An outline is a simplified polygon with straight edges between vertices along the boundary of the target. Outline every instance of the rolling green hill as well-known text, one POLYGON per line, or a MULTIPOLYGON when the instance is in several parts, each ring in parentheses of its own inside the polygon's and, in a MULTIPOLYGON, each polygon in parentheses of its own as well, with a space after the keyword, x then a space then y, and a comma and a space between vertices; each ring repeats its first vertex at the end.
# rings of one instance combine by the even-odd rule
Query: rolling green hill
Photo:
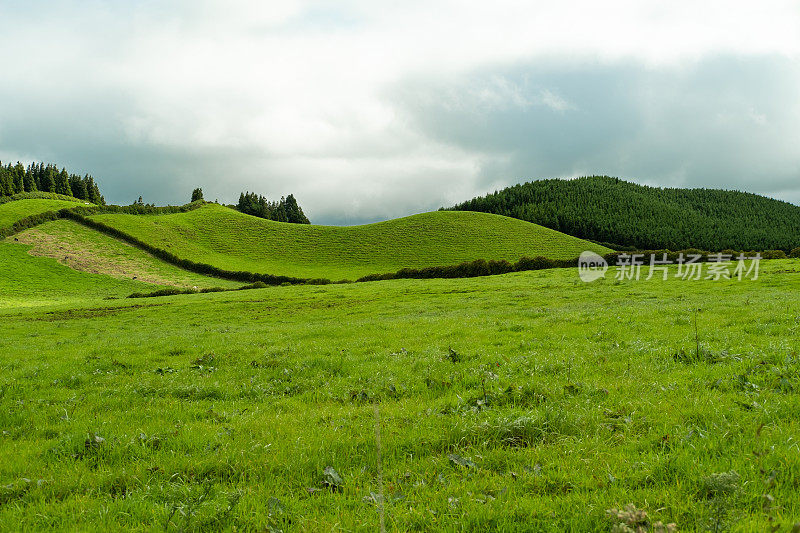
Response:
POLYGON ((532 222, 584 239, 643 249, 673 249, 698 248, 713 251, 726 249, 743 250, 760 250, 779 249, 788 251, 800 245, 800 207, 763 196, 735 191, 702 189, 659 188, 643 186, 604 176, 593 176, 570 180, 542 180, 516 185, 460 204, 450 209, 499 214, 532 222))
POLYGON ((89 217, 183 258, 225 269, 301 277, 320 277, 332 279, 353 279, 367 274, 392 272, 400 269, 452 264, 479 259, 505 259, 513 262, 523 256, 543 256, 559 259, 575 258, 587 248, 602 253, 608 249, 542 227, 510 218, 478 213, 432 212, 369 225, 344 227, 286 224, 249 216, 216 204, 209 204, 191 212, 163 215, 102 214, 89 217))
POLYGON ((122 279, 135 279, 150 283, 188 288, 222 287, 226 288, 239 287, 241 283, 205 276, 184 270, 154 257, 140 249, 70 220, 62 219, 52 221, 26 230, 14 236, 22 243, 32 245, 30 255, 50 257, 76 270, 93 273, 103 274, 122 279))

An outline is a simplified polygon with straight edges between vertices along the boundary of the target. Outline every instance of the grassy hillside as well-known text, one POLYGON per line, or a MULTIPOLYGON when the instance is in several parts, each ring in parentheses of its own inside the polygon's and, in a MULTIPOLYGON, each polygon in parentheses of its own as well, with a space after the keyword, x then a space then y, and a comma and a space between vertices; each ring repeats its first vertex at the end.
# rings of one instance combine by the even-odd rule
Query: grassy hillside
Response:
POLYGON ((0 242, 0 309, 5 308, 37 306, 52 304, 68 304, 111 297, 125 297, 133 292, 156 290, 162 286, 137 281, 118 279, 107 276, 76 271, 48 257, 33 257, 28 252, 30 246, 11 242, 0 242))
MULTIPOLYGON (((3 310, 0 358, 0 523, 25 530, 160 531, 378 531, 378 453, 381 457, 387 531, 611 531, 613 524, 605 510, 632 503, 648 512, 651 521, 676 522, 679 531, 768 531, 790 531, 800 517, 798 336, 800 276, 797 261, 771 261, 758 281, 638 281, 580 283, 573 269, 520 273, 487 278, 289 287, 96 304, 89 309, 3 310), (342 476, 338 491, 322 484, 328 465, 342 476), (697 309, 701 356, 696 359, 692 309, 697 309), (380 449, 376 440, 376 406, 380 415, 380 449)), ((50 260, 28 257, 18 244, 21 259, 46 262, 84 278, 50 260)), ((47 277, 24 281, 41 285, 47 277)))
POLYGON ((27 230, 14 236, 21 242, 32 245, 31 254, 54 258, 63 264, 80 271, 103 274, 118 278, 137 279, 144 282, 181 287, 238 287, 240 283, 204 276, 183 270, 156 258, 139 249, 72 221, 63 219, 46 223, 27 230))
POLYGON ((539 226, 505 217, 476 213, 433 212, 369 225, 348 227, 314 226, 280 223, 249 216, 213 203, 196 210, 178 214, 147 216, 116 214, 98 215, 91 217, 186 259, 227 269, 303 277, 323 277, 331 279, 353 279, 367 274, 390 272, 403 268, 453 264, 476 259, 499 259, 516 260, 523 256, 541 255, 553 258, 574 258, 587 248, 603 253, 605 249, 539 226))
POLYGON ((761 250, 780 249, 788 251, 800 245, 800 206, 753 194, 734 191, 702 189, 658 188, 643 186, 604 176, 594 176, 571 180, 541 180, 518 185, 456 205, 453 209, 494 213, 532 222, 581 238, 644 249, 684 249, 693 247, 713 251, 726 249, 743 250, 761 250))
POLYGON ((24 218, 49 211, 56 211, 65 208, 73 207, 84 204, 81 200, 27 199, 23 199, 0 204, 0 229, 5 228, 24 218))

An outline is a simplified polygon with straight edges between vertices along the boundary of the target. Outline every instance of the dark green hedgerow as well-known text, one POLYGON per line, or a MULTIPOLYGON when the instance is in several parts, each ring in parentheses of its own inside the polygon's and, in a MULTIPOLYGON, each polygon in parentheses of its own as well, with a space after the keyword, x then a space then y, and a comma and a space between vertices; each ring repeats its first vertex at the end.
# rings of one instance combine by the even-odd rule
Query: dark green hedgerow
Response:
POLYGON ((270 287, 266 283, 259 281, 254 283, 235 288, 231 288, 213 287, 201 289, 189 289, 167 288, 148 293, 134 293, 128 296, 128 298, 139 298, 167 296, 186 294, 194 294, 232 291, 257 289, 270 287))
POLYGON ((10 226, 5 228, 0 228, 0 238, 4 238, 47 222, 61 218, 60 212, 54 211, 47 211, 47 212, 36 214, 19 220, 10 226))
POLYGON ((203 206, 207 203, 201 199, 181 206, 165 206, 159 207, 143 204, 135 204, 124 206, 111 205, 99 206, 82 206, 68 209, 71 211, 85 217, 100 214, 123 214, 146 215, 157 215, 183 213, 191 211, 203 206))
MULTIPOLYGON (((369 275, 359 278, 358 282, 398 279, 466 278, 471 277, 487 276, 515 272, 561 268, 575 268, 578 263, 578 258, 567 260, 559 260, 538 256, 533 258, 524 257, 512 264, 505 260, 497 261, 492 260, 488 261, 481 259, 456 265, 426 267, 419 269, 405 268, 393 273, 375 274, 369 275)), ((643 266, 648 266, 651 255, 655 256, 657 260, 663 260, 665 254, 668 261, 675 264, 683 254, 685 261, 691 256, 699 256, 696 262, 706 262, 716 260, 717 254, 698 250, 691 249, 675 252, 665 250, 636 252, 638 260, 643 262, 643 266)), ((786 259, 786 254, 778 249, 761 252, 761 259, 786 259)), ((623 255, 632 255, 628 252, 612 252, 603 257, 611 267, 617 265, 619 257, 623 255)), ((740 252, 729 250, 721 253, 731 256, 734 261, 742 253, 747 257, 754 257, 757 252, 740 252)))
MULTIPOLYGON (((148 293, 142 293, 136 292, 128 296, 128 298, 142 298, 149 297, 168 296, 186 294, 193 294, 217 292, 223 292, 229 290, 239 290, 237 289, 227 289, 220 287, 212 287, 201 289, 182 289, 171 287, 173 288, 167 288, 148 293)), ((268 285, 263 284, 263 288, 268 285)))

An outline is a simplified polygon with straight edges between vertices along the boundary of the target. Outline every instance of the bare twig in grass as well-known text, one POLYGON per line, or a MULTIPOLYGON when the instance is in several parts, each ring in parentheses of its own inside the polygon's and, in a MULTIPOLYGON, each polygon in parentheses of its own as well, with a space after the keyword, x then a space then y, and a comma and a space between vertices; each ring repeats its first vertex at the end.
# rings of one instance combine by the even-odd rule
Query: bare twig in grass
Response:
POLYGON ((699 335, 697 319, 699 309, 694 309, 694 326, 695 330, 696 352, 696 360, 700 361, 700 348, 699 335))
POLYGON ((385 533, 384 495, 383 483, 382 462, 381 457, 382 453, 380 433, 380 419, 379 404, 375 403, 374 407, 375 417, 375 432, 377 456, 378 494, 378 499, 377 503, 378 507, 380 526, 381 533, 385 533))

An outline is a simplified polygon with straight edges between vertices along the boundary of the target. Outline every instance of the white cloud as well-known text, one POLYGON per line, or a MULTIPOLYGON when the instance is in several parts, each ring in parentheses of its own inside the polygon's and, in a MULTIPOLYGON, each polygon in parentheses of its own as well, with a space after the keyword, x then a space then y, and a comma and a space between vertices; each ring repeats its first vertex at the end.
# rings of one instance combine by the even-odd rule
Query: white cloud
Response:
MULTIPOLYGON (((96 130, 115 137, 117 144, 182 152, 249 153, 249 161, 231 161, 231 182, 242 176, 252 188, 276 189, 279 182, 291 187, 282 192, 304 192, 310 210, 323 218, 340 216, 339 207, 358 197, 357 203, 384 202, 369 217, 413 211, 419 203, 412 194, 398 195, 399 183, 408 182, 423 190, 429 206, 446 200, 453 189, 468 196, 479 191, 478 178, 486 153, 449 146, 421 135, 387 96, 408 80, 461 76, 468 72, 523 63, 558 64, 569 70, 631 61, 655 70, 691 64, 715 54, 749 56, 776 55, 796 61, 800 58, 800 9, 794 1, 741 2, 721 1, 621 1, 599 2, 413 0, 399 3, 353 0, 335 3, 316 1, 208 1, 111 3, 97 0, 90 2, 11 2, 0 5, 4 31, 0 38, 0 96, 16 109, 0 109, 0 147, 19 156, 75 158, 53 141, 39 146, 13 146, 23 118, 41 112, 106 106, 89 118, 96 130), (341 190, 348 201, 331 202, 341 190)), ((498 75, 491 84, 478 87, 481 105, 500 112, 542 105, 557 113, 580 111, 558 87, 510 81, 498 75)), ((475 98, 462 94, 444 94, 440 106, 456 106, 475 98)), ((760 110, 748 107, 741 112, 756 126, 770 121, 760 110)), ((220 178, 199 168, 192 175, 199 182, 220 178)), ((23 127, 46 128, 47 116, 23 127)), ((123 176, 102 175, 104 184, 123 176)))

